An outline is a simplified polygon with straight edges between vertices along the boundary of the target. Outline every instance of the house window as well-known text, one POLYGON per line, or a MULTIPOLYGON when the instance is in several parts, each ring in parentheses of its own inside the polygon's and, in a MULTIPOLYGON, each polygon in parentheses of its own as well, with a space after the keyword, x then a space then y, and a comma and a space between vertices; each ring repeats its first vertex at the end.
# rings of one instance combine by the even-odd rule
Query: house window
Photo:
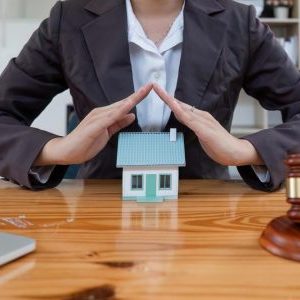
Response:
POLYGON ((131 182, 131 188, 134 190, 138 190, 143 189, 143 176, 141 175, 132 175, 131 182))
POLYGON ((171 189, 171 175, 160 175, 160 189, 171 189))

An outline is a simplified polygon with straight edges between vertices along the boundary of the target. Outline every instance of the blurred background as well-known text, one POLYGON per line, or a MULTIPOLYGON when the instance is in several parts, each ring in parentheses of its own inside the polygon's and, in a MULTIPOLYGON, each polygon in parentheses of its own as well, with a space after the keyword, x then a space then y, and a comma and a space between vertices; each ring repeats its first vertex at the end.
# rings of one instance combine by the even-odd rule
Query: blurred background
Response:
MULTIPOLYGON (((0 0, 0 74, 11 58, 17 56, 20 51, 32 33, 39 25, 41 21, 49 15, 51 7, 55 4, 56 0, 0 0)), ((255 6, 259 19, 271 27, 279 41, 297 67, 299 66, 299 27, 300 25, 298 0, 239 0, 239 2, 255 6)), ((281 123, 281 117, 278 111, 269 112, 265 111, 256 101, 242 92, 239 101, 234 117, 232 132, 238 137, 258 131, 281 123)), ((68 120, 68 115, 72 109, 71 108, 72 99, 69 93, 67 92, 57 96, 47 108, 39 117, 32 126, 47 130, 60 135, 65 135, 67 130, 68 120)), ((233 176, 237 173, 233 170, 233 176)))

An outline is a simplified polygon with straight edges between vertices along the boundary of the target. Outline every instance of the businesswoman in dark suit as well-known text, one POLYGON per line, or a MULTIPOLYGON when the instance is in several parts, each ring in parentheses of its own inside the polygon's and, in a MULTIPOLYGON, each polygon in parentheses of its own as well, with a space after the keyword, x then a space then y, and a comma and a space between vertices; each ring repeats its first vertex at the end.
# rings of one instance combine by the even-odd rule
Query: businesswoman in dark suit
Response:
POLYGON ((300 140, 300 74, 277 42, 269 28, 256 20, 254 8, 226 0, 70 0, 57 3, 52 10, 50 16, 33 35, 18 57, 10 61, 0 80, 0 175, 28 188, 35 189, 54 187, 61 181, 68 165, 78 163, 82 164, 79 174, 80 178, 121 178, 121 171, 115 168, 116 154, 116 133, 121 130, 169 130, 172 126, 185 133, 187 167, 181 170, 180 178, 228 178, 227 165, 235 165, 246 182, 254 188, 270 191, 278 188, 284 179, 284 167, 283 160, 288 152, 298 145, 300 140), (238 139, 230 135, 232 116, 241 88, 254 97, 268 110, 281 110, 284 124, 238 139), (76 111, 81 123, 71 134, 61 137, 28 126, 55 96, 66 89, 70 89, 76 111))

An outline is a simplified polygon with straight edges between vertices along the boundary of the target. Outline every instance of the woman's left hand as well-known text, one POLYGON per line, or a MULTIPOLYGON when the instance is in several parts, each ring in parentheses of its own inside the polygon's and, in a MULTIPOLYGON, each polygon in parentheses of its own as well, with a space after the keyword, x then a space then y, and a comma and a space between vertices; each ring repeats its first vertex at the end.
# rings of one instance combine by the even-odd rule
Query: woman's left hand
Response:
POLYGON ((199 110, 174 98, 169 95, 158 85, 154 83, 153 89, 159 96, 171 109, 178 120, 193 131, 196 135, 202 147, 208 156, 220 164, 228 166, 230 165, 234 166, 249 165, 263 165, 263 162, 253 145, 249 141, 237 138, 233 136, 225 129, 221 125, 212 115, 205 111, 199 110))

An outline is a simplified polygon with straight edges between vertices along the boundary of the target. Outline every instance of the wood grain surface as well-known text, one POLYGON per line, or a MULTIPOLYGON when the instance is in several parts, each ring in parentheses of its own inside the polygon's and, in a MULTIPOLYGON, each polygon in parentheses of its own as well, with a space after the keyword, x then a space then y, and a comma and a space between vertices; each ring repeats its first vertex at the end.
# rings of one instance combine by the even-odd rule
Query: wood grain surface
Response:
POLYGON ((284 190, 274 193, 265 193, 253 190, 241 182, 205 181, 197 180, 180 182, 180 200, 156 204, 142 204, 121 201, 121 180, 99 181, 64 181, 57 189, 35 192, 21 189, 10 183, 0 182, 0 231, 25 235, 37 240, 37 251, 19 260, 0 268, 0 300, 23 299, 67 300, 76 299, 92 300, 177 299, 220 299, 224 300, 247 299, 268 299, 293 300, 300 299, 300 264, 273 256, 259 246, 258 240, 264 227, 271 219, 285 214, 288 208, 284 190))

